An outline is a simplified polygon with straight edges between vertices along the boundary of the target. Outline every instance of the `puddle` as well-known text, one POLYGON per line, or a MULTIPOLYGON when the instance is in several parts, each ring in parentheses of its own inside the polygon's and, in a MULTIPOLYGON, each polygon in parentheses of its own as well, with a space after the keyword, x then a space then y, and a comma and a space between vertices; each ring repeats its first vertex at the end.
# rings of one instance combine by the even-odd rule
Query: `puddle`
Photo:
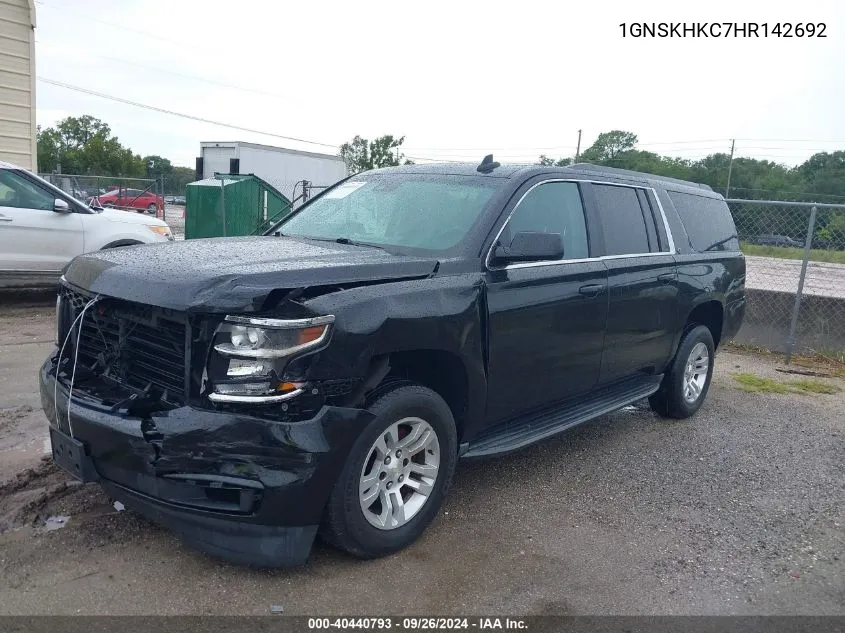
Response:
POLYGON ((36 533, 42 533, 54 531, 65 527, 70 518, 69 516, 59 515, 51 516, 46 519, 44 525, 36 529, 36 533))

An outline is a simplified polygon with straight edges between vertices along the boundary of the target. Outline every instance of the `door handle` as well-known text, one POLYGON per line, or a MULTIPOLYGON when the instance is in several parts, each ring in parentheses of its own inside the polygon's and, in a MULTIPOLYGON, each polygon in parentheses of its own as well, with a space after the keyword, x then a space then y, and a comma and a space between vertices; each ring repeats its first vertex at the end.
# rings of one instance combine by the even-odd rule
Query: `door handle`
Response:
POLYGON ((601 293, 606 288, 606 284, 587 284, 579 288, 579 294, 590 297, 594 297, 601 293))
POLYGON ((675 273, 666 273, 658 276, 658 280, 666 284, 674 282, 677 278, 675 273))

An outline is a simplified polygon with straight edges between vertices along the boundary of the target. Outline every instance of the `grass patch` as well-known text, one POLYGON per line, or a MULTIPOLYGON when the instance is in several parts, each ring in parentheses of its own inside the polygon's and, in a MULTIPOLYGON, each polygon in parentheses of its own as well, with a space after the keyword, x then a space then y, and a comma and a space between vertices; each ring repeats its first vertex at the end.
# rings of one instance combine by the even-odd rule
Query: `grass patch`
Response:
MULTIPOLYGON (((741 249, 745 255, 759 256, 783 259, 802 260, 804 249, 796 247, 782 247, 766 245, 753 244, 746 242, 741 242, 741 249)), ((811 249, 809 259, 814 261, 845 264, 845 251, 837 250, 811 249)))
POLYGON ((785 382, 781 382, 770 378, 762 377, 752 373, 743 372, 732 375, 737 384, 739 389, 746 392, 760 393, 799 394, 832 394, 840 392, 840 388, 819 380, 809 379, 804 379, 785 382))
POLYGON ((732 376, 738 384, 740 390, 748 392, 779 393, 790 393, 792 389, 787 385, 769 378, 761 377, 751 373, 737 373, 732 376))
POLYGON ((819 380, 809 379, 801 379, 789 383, 789 385, 796 388, 800 391, 811 393, 828 394, 833 394, 842 391, 837 387, 819 380))

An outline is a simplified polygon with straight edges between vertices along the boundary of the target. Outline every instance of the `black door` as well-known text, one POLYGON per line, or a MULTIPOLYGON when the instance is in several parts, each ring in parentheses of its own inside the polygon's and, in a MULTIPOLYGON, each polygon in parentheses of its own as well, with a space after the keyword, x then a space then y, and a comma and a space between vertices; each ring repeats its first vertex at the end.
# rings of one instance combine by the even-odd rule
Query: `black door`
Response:
POLYGON ((579 184, 574 182, 546 181, 533 185, 521 198, 499 237, 498 243, 507 246, 515 233, 525 231, 560 233, 564 244, 563 259, 554 261, 524 262, 502 266, 492 263, 487 274, 487 299, 489 315, 489 336, 488 423, 493 423, 539 406, 589 390, 598 382, 608 307, 606 268, 601 260, 590 260, 588 234, 592 228, 585 218, 579 184))
POLYGON ((592 184, 590 188, 602 229, 606 267, 608 271, 609 307, 604 352, 599 382, 605 383, 638 373, 662 373, 671 356, 678 316, 678 283, 676 265, 662 217, 651 193, 647 189, 613 184, 592 184))

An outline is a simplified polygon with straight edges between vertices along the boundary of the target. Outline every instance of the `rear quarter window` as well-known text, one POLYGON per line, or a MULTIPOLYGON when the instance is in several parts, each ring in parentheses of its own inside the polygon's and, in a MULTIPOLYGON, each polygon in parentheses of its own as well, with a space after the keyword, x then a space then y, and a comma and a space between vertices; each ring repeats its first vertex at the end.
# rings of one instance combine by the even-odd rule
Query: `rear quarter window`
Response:
POLYGON ((677 211, 684 225, 692 246, 697 252, 718 251, 739 251, 739 243, 736 232, 736 228, 727 204, 722 199, 672 191, 666 191, 677 211))

